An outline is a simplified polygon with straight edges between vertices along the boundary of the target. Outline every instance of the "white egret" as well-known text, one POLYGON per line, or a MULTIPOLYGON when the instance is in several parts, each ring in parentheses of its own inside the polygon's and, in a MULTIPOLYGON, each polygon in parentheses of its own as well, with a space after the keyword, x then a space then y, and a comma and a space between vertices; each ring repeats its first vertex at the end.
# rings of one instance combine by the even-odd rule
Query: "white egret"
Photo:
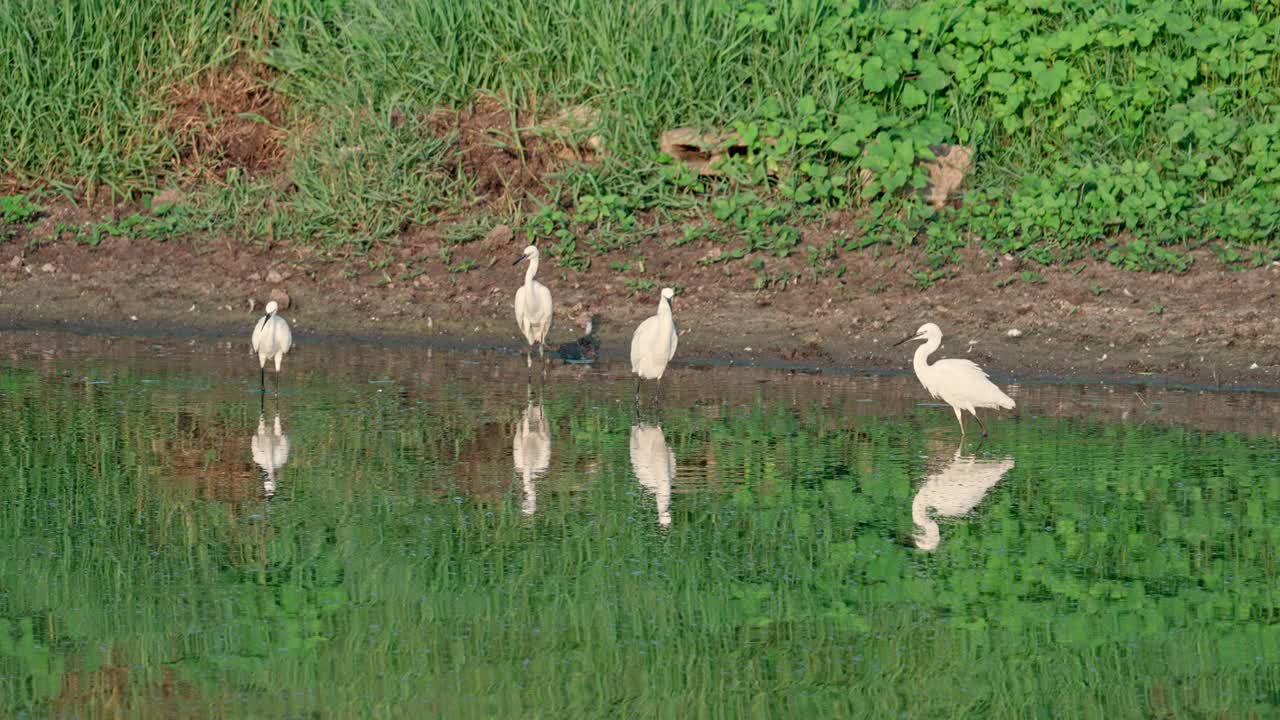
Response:
POLYGON ((283 431, 279 415, 274 416, 273 430, 268 430, 264 416, 260 415, 259 423, 256 434, 251 438, 251 448, 254 461, 264 473, 264 492, 267 498, 274 497, 277 485, 277 473, 288 461, 290 449, 289 435, 283 431))
POLYGON ((550 464, 551 446, 550 427, 541 403, 535 406, 530 395, 526 409, 520 420, 513 438, 513 459, 515 468, 521 475, 524 497, 521 511, 526 515, 532 515, 536 509, 536 490, 533 481, 546 472, 550 464))
POLYGON ((639 383, 641 379, 652 379, 660 381, 668 363, 674 355, 678 342, 678 337, 672 314, 672 303, 675 292, 670 288, 662 288, 657 313, 645 319, 637 328, 633 335, 630 352, 632 371, 638 376, 637 387, 637 399, 639 392, 639 383))
POLYGON ((912 538, 918 548, 930 551, 936 549, 940 542, 940 530, 934 516, 949 517, 958 517, 966 514, 979 504, 986 494, 1014 465, 1013 458, 979 459, 972 456, 964 457, 958 448, 952 461, 928 477, 915 496, 912 503, 912 521, 921 530, 912 538))
POLYGON ((532 349, 535 342, 539 345, 540 357, 544 357, 545 339, 552 323, 553 305, 551 294, 546 287, 534 279, 539 267, 540 252, 535 245, 528 245, 521 256, 512 265, 528 260, 529 266, 525 274, 524 283, 516 292, 514 307, 517 322, 529 345, 527 364, 531 368, 532 349))
POLYGON ((664 434, 660 426, 640 423, 632 426, 630 436, 630 458, 633 470, 640 484, 655 495, 659 524, 665 527, 671 524, 670 505, 673 479, 676 473, 676 460, 673 452, 666 443, 664 434))
POLYGON ((941 345, 942 332, 935 323, 926 323, 919 328, 916 333, 898 342, 895 346, 914 340, 926 340, 914 353, 913 368, 919 380, 933 398, 940 398, 953 408, 964 435, 962 411, 967 410, 977 419, 984 437, 988 434, 985 427, 975 410, 979 407, 1013 409, 1016 403, 989 380, 985 372, 973 362, 965 359, 941 359, 931 364, 927 363, 929 356, 941 345))
POLYGON ((266 314, 256 323, 252 337, 252 349, 258 356, 261 371, 260 380, 262 388, 265 392, 265 366, 268 359, 274 359, 278 387, 279 383, 279 374, 284 356, 291 349, 292 341, 288 322, 278 314, 278 303, 270 300, 265 309, 266 314))

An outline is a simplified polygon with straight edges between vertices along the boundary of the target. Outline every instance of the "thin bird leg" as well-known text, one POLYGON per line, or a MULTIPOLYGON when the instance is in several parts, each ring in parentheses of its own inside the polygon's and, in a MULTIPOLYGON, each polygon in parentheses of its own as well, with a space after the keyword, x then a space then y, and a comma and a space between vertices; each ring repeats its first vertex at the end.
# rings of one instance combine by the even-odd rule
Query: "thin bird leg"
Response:
POLYGON ((956 416, 961 428, 962 434, 962 439, 965 435, 965 431, 963 421, 962 413, 960 409, 953 407, 956 416))
POLYGON ((657 408, 660 399, 662 387, 661 380, 661 376, 657 380, 657 385, 653 401, 653 405, 657 408))
POLYGON ((635 401, 636 405, 639 405, 640 399, 641 380, 638 376, 636 383, 635 392, 635 401))
POLYGON ((265 384, 265 363, 260 363, 260 390, 264 395, 266 391, 265 384))
POLYGON ((982 430, 982 437, 986 438, 988 434, 985 426, 978 415, 974 411, 973 414, 975 418, 982 430))
POLYGON ((527 367, 531 369, 532 363, 531 359, 533 346, 532 347, 532 343, 529 347, 527 355, 527 367))

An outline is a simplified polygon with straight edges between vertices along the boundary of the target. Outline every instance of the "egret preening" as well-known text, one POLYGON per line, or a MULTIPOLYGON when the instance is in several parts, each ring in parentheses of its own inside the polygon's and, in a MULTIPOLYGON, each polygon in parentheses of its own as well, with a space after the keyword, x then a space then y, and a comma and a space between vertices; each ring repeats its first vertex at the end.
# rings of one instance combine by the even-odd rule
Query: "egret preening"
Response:
POLYGON ((666 443, 664 434, 660 426, 641 423, 632 426, 630 436, 630 457, 633 470, 640 484, 655 495, 659 524, 665 527, 671 524, 670 504, 672 489, 672 482, 676 473, 676 463, 674 453, 666 443))
POLYGON ((546 336, 552 324, 553 303, 549 290, 534 279, 538 269, 540 253, 536 246, 530 245, 524 249, 522 256, 515 261, 513 265, 528 260, 529 266, 525 274, 524 284, 516 291, 514 308, 517 322, 529 345, 527 364, 531 369, 532 348, 535 342, 539 345, 540 358, 544 356, 546 336))
POLYGON ((988 434, 985 427, 975 410, 979 407, 1013 409, 1016 403, 989 380, 985 372, 973 362, 965 359, 941 359, 929 365, 928 357, 941 346, 942 332, 935 323, 926 323, 919 328, 915 334, 895 343, 895 347, 911 340, 926 340, 914 353, 913 368, 919 380, 933 398, 940 398, 953 408, 964 435, 962 411, 967 410, 977 419, 984 437, 988 434))
POLYGON ((952 461, 930 476, 917 493, 912 502, 912 516, 914 524, 921 530, 912 538, 918 548, 930 551, 936 549, 940 542, 940 531, 935 516, 958 517, 966 514, 979 504, 985 495, 1014 465, 1013 458, 981 459, 972 456, 964 457, 958 448, 952 461))
POLYGON ((276 492, 278 471, 288 462, 290 447, 289 435, 283 431, 280 418, 277 414, 274 418, 273 429, 269 430, 266 424, 264 415, 260 415, 259 423, 256 434, 251 439, 252 458, 264 474, 264 494, 269 500, 276 492))
POLYGON ((516 469, 521 475, 524 498, 522 505, 522 514, 532 515, 536 509, 536 492, 534 480, 546 472, 550 464, 551 446, 550 428, 541 402, 534 406, 531 394, 527 393, 527 407, 518 424, 513 439, 513 461, 516 469))
POLYGON ((630 352, 632 371, 638 376, 637 387, 637 399, 639 394, 639 382, 643 379, 654 379, 660 382, 668 363, 674 355, 677 347, 678 337, 672 314, 672 302, 675 292, 670 288, 662 288, 657 313, 644 320, 637 328, 633 335, 630 352))
POLYGON ((276 301, 269 301, 265 309, 266 314, 256 323, 252 337, 252 349, 259 357, 261 371, 260 378, 261 387, 265 393, 265 366, 268 359, 274 359, 278 388, 279 384, 279 374, 284 355, 289 352, 292 343, 289 325, 285 319, 278 315, 278 305, 276 301))

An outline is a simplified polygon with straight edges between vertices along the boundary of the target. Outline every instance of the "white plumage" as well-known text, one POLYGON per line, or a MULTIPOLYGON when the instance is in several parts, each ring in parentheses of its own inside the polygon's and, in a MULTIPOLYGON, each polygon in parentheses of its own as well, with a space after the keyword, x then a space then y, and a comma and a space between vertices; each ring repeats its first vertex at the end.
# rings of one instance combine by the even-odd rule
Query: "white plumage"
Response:
POLYGON ((528 259, 530 265, 526 271, 523 285, 516 291, 514 307, 517 323, 529 346, 527 364, 531 367, 532 348, 536 342, 539 346, 540 358, 544 355, 546 337, 551 326, 553 314, 553 303, 550 291, 535 279, 540 260, 540 254, 536 246, 528 245, 513 265, 528 259))
POLYGON ((517 427, 513 440, 513 458, 516 471, 521 474, 524 498, 521 511, 528 516, 536 511, 536 492, 534 480, 546 472, 550 464, 551 444, 550 429, 542 404, 535 405, 530 399, 517 427))
POLYGON ((665 441, 665 436, 660 426, 641 423, 632 426, 630 437, 630 457, 633 470, 640 484, 655 495, 659 523, 663 526, 669 526, 671 522, 670 505, 673 479, 676 473, 676 463, 674 454, 665 441))
POLYGON ((276 372, 280 373, 283 356, 288 353, 292 346, 291 333, 288 322, 278 314, 278 303, 272 300, 265 307, 266 314, 256 323, 251 340, 253 350, 259 357, 262 384, 265 388, 265 367, 268 360, 273 358, 276 372))
POLYGON ((670 288, 663 288, 656 314, 644 320, 637 328, 633 335, 630 352, 632 372, 642 379, 660 380, 677 347, 678 337, 673 318, 671 304, 675 292, 670 288))
POLYGON ((894 345, 898 345, 913 340, 923 340, 927 341, 914 352, 913 367, 917 377, 933 398, 942 400, 953 408, 964 436, 962 411, 969 411, 980 424, 984 437, 988 432, 976 412, 978 407, 1013 409, 1016 403, 989 380, 985 372, 973 362, 963 359, 941 359, 929 365, 928 358, 941 345, 942 332, 935 323, 927 323, 919 328, 915 335, 907 337, 894 345))
POLYGON ((277 473, 288 461, 290 449, 289 435, 283 432, 279 416, 274 416, 273 430, 268 430, 264 416, 260 415, 258 430, 251 440, 251 448, 254 461, 264 473, 264 493, 269 498, 275 495, 277 483, 277 473))
POLYGON ((986 494, 1014 465, 1013 458, 987 459, 978 459, 972 456, 964 457, 958 448, 952 461, 928 477, 912 501, 912 517, 915 524, 920 530, 913 539, 918 548, 934 551, 940 542, 940 530, 934 516, 958 517, 966 514, 979 504, 986 494))

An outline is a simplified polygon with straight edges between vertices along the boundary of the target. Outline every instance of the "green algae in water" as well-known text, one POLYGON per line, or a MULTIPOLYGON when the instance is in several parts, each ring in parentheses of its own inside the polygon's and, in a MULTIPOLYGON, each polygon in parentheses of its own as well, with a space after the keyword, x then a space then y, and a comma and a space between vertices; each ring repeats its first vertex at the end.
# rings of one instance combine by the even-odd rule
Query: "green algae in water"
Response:
POLYGON ((1105 392, 1079 388, 1021 387, 1019 416, 993 415, 992 437, 961 450, 951 413, 914 405, 923 394, 909 381, 826 386, 776 373, 768 389, 726 373, 677 369, 662 411, 633 407, 623 373, 556 374, 525 392, 523 367, 512 360, 479 355, 464 361, 439 355, 390 368, 323 370, 320 359, 294 362, 282 396, 259 401, 241 362, 188 369, 185 360, 101 361, 87 369, 6 368, 0 393, 0 668, 4 716, 129 714, 198 716, 703 717, 1272 717, 1280 713, 1280 522, 1280 444, 1274 434, 1186 429, 1175 424, 1053 416, 1035 409, 1114 402, 1105 392), (947 493, 984 472, 995 473, 964 517, 946 517, 947 493), (271 462, 274 499, 265 500, 263 458, 271 462), (932 535, 912 520, 920 509, 937 525, 932 535))

